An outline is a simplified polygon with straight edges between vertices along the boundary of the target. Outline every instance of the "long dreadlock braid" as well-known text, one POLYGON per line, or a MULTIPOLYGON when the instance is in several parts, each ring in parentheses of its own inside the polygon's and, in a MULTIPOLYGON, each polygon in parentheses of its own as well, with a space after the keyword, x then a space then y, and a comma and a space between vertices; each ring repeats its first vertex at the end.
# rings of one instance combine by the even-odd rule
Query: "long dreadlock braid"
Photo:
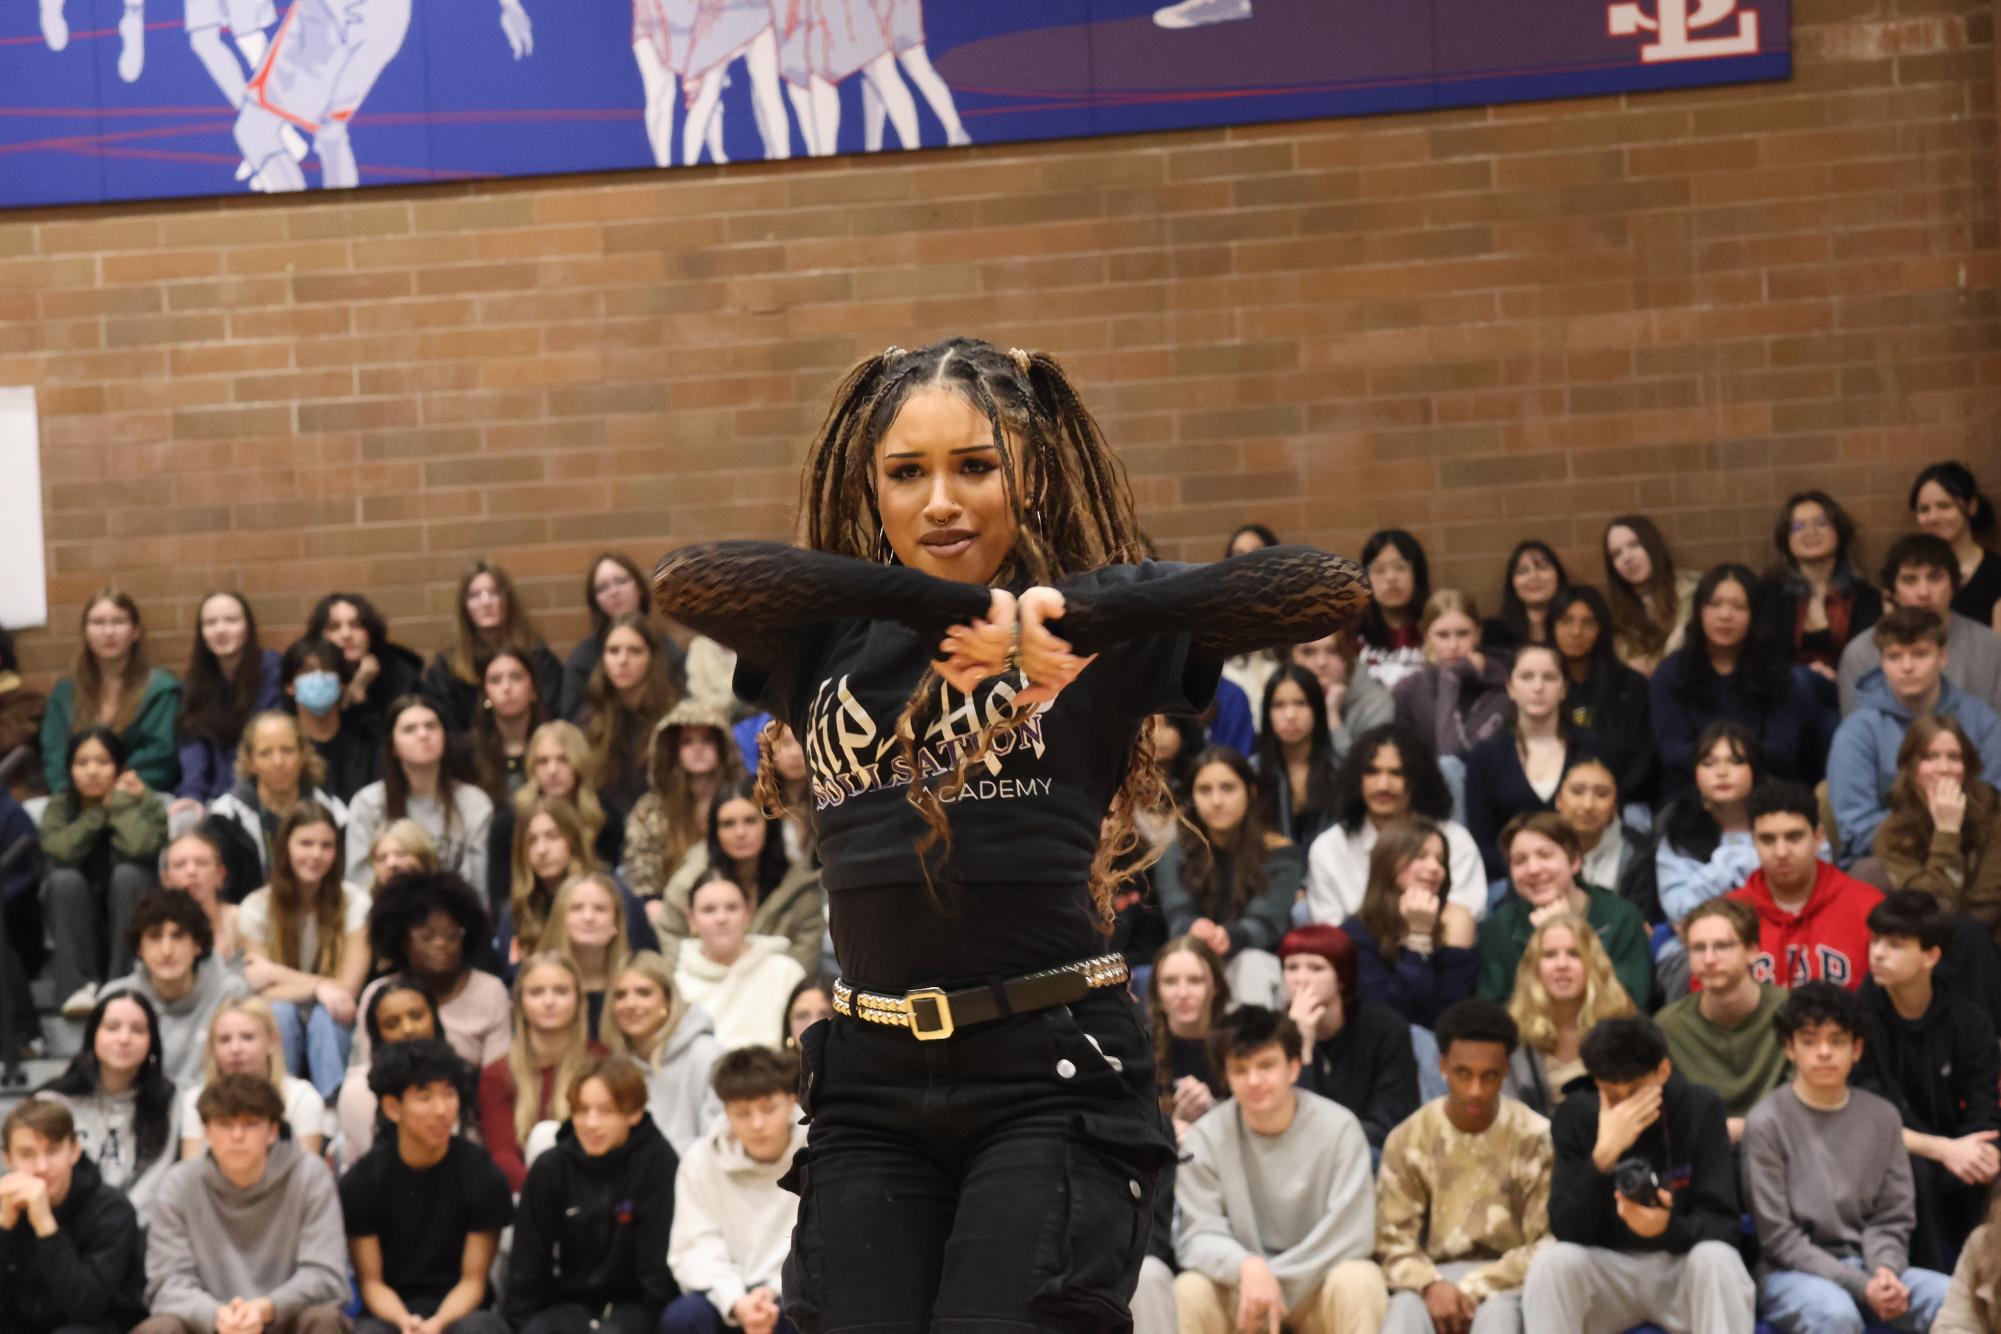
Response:
MULTIPOLYGON (((801 507, 806 545, 814 549, 879 562, 895 560, 882 527, 874 489, 875 449, 910 395, 919 388, 943 387, 963 395, 991 423, 1014 528, 1013 551, 993 582, 1045 585, 1106 564, 1138 562, 1147 555, 1127 477, 1060 365, 1046 354, 1001 350, 983 341, 957 336, 915 351, 893 347, 856 365, 844 378, 813 444, 802 480, 801 507)), ((1174 800, 1155 759, 1149 728, 1141 728, 1108 811, 1090 874, 1090 888, 1102 925, 1110 931, 1116 887, 1151 863, 1136 815, 1174 808, 1174 800)), ((972 747, 959 747, 956 765, 934 785, 913 780, 906 797, 928 827, 918 849, 933 894, 932 862, 948 856, 952 839, 944 806, 962 793, 971 769, 992 754, 996 741, 1028 722, 1032 712, 1009 710, 983 725, 972 747)), ((897 721, 898 742, 916 774, 918 738, 942 715, 947 686, 928 666, 897 721)), ((761 733, 758 794, 768 817, 784 813, 771 757, 776 726, 761 733)))

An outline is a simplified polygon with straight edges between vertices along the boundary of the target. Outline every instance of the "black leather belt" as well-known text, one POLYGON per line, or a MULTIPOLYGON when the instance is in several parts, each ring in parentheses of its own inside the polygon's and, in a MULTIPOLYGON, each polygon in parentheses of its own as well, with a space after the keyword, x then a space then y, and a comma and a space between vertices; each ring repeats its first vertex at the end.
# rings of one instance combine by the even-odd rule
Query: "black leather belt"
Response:
POLYGON ((1092 990, 1125 984, 1130 974, 1124 957, 1111 953, 987 985, 948 991, 937 988, 920 988, 897 996, 860 990, 844 979, 836 979, 832 1003, 837 1014, 871 1023, 905 1029, 920 1041, 947 1039, 958 1029, 1024 1012, 1073 1003, 1084 998, 1092 990))

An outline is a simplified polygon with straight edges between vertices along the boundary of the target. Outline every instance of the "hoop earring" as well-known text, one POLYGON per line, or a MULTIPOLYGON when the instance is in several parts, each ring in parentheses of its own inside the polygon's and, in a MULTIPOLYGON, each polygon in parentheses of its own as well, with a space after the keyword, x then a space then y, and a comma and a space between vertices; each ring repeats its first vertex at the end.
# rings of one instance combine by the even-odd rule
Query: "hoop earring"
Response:
POLYGON ((887 565, 895 565, 900 563, 892 547, 888 542, 885 529, 879 524, 876 548, 876 563, 887 565))

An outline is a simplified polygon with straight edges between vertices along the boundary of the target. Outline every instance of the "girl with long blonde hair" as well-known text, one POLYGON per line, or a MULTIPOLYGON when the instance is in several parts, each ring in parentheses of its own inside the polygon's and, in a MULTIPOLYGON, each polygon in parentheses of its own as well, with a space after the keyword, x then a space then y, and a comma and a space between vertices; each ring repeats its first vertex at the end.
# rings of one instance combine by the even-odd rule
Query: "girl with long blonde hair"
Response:
POLYGON ((603 1008, 613 981, 631 953, 626 916, 618 887, 609 875, 601 871, 585 871, 564 881, 556 894, 538 947, 567 956, 577 967, 582 982, 588 1013, 587 1032, 594 1041, 601 1037, 603 1008))
POLYGON ((510 857, 510 890, 498 937, 503 956, 525 957, 543 948, 542 937, 550 921, 558 889, 568 880, 596 868, 583 823, 575 807, 563 799, 537 798, 518 811, 510 857))
POLYGON ((647 1075, 648 1109, 661 1132, 680 1154, 712 1124, 722 1108, 708 1080, 716 1062, 726 1050, 716 1037, 713 1022, 701 1008, 688 1002, 675 987, 672 967, 658 951, 644 950, 631 955, 615 975, 610 1002, 610 1022, 603 1027, 603 1042, 609 1054, 630 1056, 647 1075))
POLYGON ((568 1089, 578 1072, 603 1049, 587 1037, 582 979, 575 964, 564 955, 543 951, 528 958, 518 972, 513 989, 513 1040, 507 1056, 489 1063, 480 1073, 478 1093, 482 1138, 514 1191, 518 1191, 528 1169, 530 1136, 542 1123, 563 1121, 569 1117, 568 1089))
POLYGON ((391 822, 378 833, 368 849, 368 859, 377 889, 383 888, 396 876, 416 871, 433 872, 441 870, 437 846, 427 830, 415 820, 405 818, 391 822))
POLYGON ((597 862, 616 867, 622 858, 623 821, 608 821, 596 788, 596 762, 582 730, 572 722, 554 721, 539 725, 529 736, 522 785, 495 807, 488 843, 488 881, 481 887, 487 892, 490 913, 497 921, 509 903, 513 886, 513 852, 521 818, 536 801, 546 797, 566 802, 575 809, 597 862))
POLYGON ((1508 1007, 1522 1038, 1511 1063, 1507 1092, 1545 1116, 1552 1114, 1563 1099, 1566 1086, 1585 1073, 1579 1050, 1583 1035, 1603 1019, 1635 1015, 1635 1006, 1614 972, 1611 959, 1584 915, 1565 911, 1548 917, 1535 929, 1521 957, 1508 1007))
POLYGON ((596 772, 591 746, 582 729, 572 722, 559 720, 542 723, 529 737, 526 774, 521 787, 514 793, 512 801, 517 814, 542 797, 566 800, 576 808, 593 843, 607 826, 606 813, 595 788, 596 772))
POLYGON ((202 1082, 180 1090, 181 1158, 198 1157, 206 1147, 205 1128, 195 1106, 202 1090, 224 1074, 248 1073, 264 1078, 280 1093, 294 1140, 306 1154, 317 1154, 324 1143, 326 1128, 326 1100, 310 1082, 287 1073, 279 1026, 271 1005, 260 997, 233 997, 222 1002, 211 1017, 204 1045, 202 1082))

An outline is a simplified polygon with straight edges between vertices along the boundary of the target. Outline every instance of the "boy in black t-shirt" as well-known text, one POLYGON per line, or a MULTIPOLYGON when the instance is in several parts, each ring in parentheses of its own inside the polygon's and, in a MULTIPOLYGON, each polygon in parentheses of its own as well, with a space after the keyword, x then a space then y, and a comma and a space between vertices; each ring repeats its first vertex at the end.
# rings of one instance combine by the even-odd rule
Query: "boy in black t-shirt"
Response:
POLYGON ((341 1205, 364 1310, 355 1334, 405 1334, 412 1316, 426 1321, 422 1329, 440 1334, 508 1334, 504 1320, 487 1306, 487 1277, 501 1232, 512 1220, 511 1198, 505 1179, 487 1154, 457 1136, 464 1065, 446 1042, 436 1039, 418 1039, 381 1048, 369 1073, 369 1086, 396 1134, 380 1139, 340 1181, 341 1205))

